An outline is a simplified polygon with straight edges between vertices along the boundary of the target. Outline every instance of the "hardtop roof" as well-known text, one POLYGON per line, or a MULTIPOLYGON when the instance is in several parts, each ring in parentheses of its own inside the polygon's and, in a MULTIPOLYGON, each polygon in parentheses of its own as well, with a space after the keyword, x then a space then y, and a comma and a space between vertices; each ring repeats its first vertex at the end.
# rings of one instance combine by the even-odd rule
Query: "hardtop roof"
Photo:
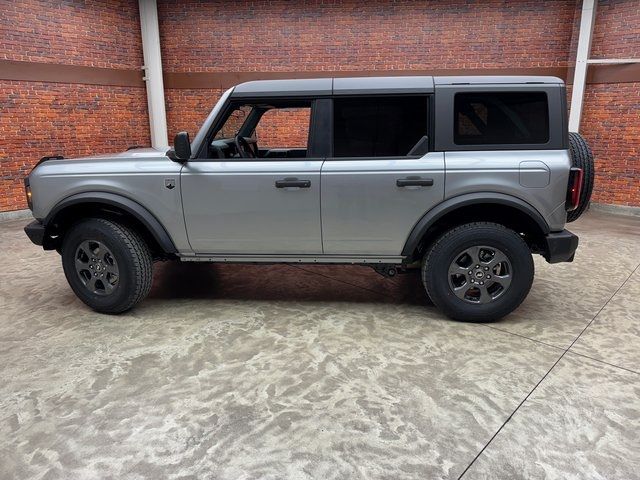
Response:
POLYGON ((346 77, 264 80, 260 80, 245 82, 238 85, 233 90, 232 97, 255 97, 281 95, 286 96, 350 95, 356 94, 433 93, 437 85, 456 85, 529 84, 564 84, 563 80, 559 78, 550 76, 417 76, 346 77))

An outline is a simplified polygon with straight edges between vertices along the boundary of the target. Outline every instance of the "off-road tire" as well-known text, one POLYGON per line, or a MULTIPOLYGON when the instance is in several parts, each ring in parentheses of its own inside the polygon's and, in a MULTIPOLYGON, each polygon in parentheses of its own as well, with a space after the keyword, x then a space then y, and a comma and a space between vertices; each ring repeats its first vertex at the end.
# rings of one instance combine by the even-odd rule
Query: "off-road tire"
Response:
POLYGON ((446 232, 433 243, 424 256, 422 267, 422 281, 427 293, 435 305, 447 316, 456 320, 471 322, 488 322, 497 320, 507 315, 517 308, 526 297, 532 285, 534 274, 534 264, 529 247, 517 233, 499 224, 486 222, 478 222, 461 225, 446 232), (484 304, 472 304, 456 296, 450 284, 450 268, 458 256, 467 249, 479 246, 486 246, 494 248, 504 254, 510 263, 511 273, 511 282, 502 295, 484 304))
POLYGON ((66 233, 62 243, 62 263, 66 278, 73 291, 83 302, 96 311, 101 313, 116 314, 129 310, 146 297, 150 290, 152 282, 153 264, 152 254, 148 246, 142 238, 135 230, 113 221, 99 218, 90 218, 76 224, 66 233), (118 272, 116 283, 111 293, 99 295, 89 290, 85 285, 76 268, 76 255, 81 244, 87 241, 94 241, 99 242, 108 248, 117 262, 118 272))
POLYGON ((579 133, 569 132, 570 153, 572 166, 583 169, 583 182, 578 207, 574 210, 567 212, 567 222, 572 222, 579 218, 588 207, 593 189, 595 173, 593 155, 585 139, 579 133))

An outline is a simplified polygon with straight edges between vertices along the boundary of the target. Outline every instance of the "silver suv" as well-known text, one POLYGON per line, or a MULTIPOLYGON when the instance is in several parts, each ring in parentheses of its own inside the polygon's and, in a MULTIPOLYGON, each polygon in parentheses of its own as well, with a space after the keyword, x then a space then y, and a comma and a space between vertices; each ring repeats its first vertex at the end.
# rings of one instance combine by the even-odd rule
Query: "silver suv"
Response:
POLYGON ((533 254, 541 254, 550 263, 572 261, 579 239, 564 228, 565 222, 576 219, 588 205, 593 179, 593 158, 583 138, 567 130, 566 92, 562 80, 551 77, 445 77, 415 76, 257 81, 240 84, 222 95, 192 142, 186 132, 177 133, 173 149, 134 148, 122 153, 74 159, 44 157, 25 180, 28 202, 36 219, 24 229, 34 244, 59 251, 69 285, 83 302, 99 312, 118 313, 130 309, 147 295, 151 286, 154 260, 212 262, 367 264, 386 276, 420 268, 427 295, 449 317, 470 321, 490 321, 510 313, 526 298, 534 276, 533 254))

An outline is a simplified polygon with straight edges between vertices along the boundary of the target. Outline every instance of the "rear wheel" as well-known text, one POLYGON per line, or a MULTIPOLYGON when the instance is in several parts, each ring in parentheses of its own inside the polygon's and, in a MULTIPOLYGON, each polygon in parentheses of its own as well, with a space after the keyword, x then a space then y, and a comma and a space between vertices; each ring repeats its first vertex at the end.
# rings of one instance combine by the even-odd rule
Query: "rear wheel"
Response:
POLYGON ((457 320, 476 322, 497 320, 510 313, 518 307, 527 295, 532 284, 534 273, 534 265, 529 248, 517 233, 499 224, 483 222, 462 225, 446 232, 433 244, 424 257, 422 268, 422 278, 425 289, 435 305, 439 307, 447 316, 457 320))
POLYGON ((77 296, 86 304, 98 312, 107 313, 120 313, 130 309, 147 295, 150 289, 152 280, 152 255, 144 240, 133 230, 110 220, 95 218, 85 220, 73 226, 67 233, 62 244, 62 260, 64 272, 69 284, 77 296))

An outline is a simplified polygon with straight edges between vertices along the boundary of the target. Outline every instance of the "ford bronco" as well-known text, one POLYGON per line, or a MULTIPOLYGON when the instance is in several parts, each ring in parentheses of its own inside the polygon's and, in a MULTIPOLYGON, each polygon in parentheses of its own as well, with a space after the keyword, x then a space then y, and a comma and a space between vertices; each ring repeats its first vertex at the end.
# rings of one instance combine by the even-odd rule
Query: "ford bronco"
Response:
POLYGON ((566 222, 577 219, 588 205, 593 183, 593 157, 581 135, 568 132, 565 84, 554 77, 402 77, 332 78, 245 82, 224 92, 192 142, 186 132, 177 133, 172 149, 135 148, 122 153, 71 159, 44 157, 25 180, 27 198, 35 220, 24 228, 33 243, 61 253, 63 269, 71 288, 82 301, 99 312, 116 313, 128 310, 145 297, 151 288, 153 261, 171 259, 194 262, 220 262, 321 263, 369 265, 388 277, 418 267, 428 297, 449 317, 469 321, 489 321, 503 317, 518 307, 528 294, 535 274, 532 254, 540 254, 550 263, 573 261, 579 238, 563 228, 566 222))

